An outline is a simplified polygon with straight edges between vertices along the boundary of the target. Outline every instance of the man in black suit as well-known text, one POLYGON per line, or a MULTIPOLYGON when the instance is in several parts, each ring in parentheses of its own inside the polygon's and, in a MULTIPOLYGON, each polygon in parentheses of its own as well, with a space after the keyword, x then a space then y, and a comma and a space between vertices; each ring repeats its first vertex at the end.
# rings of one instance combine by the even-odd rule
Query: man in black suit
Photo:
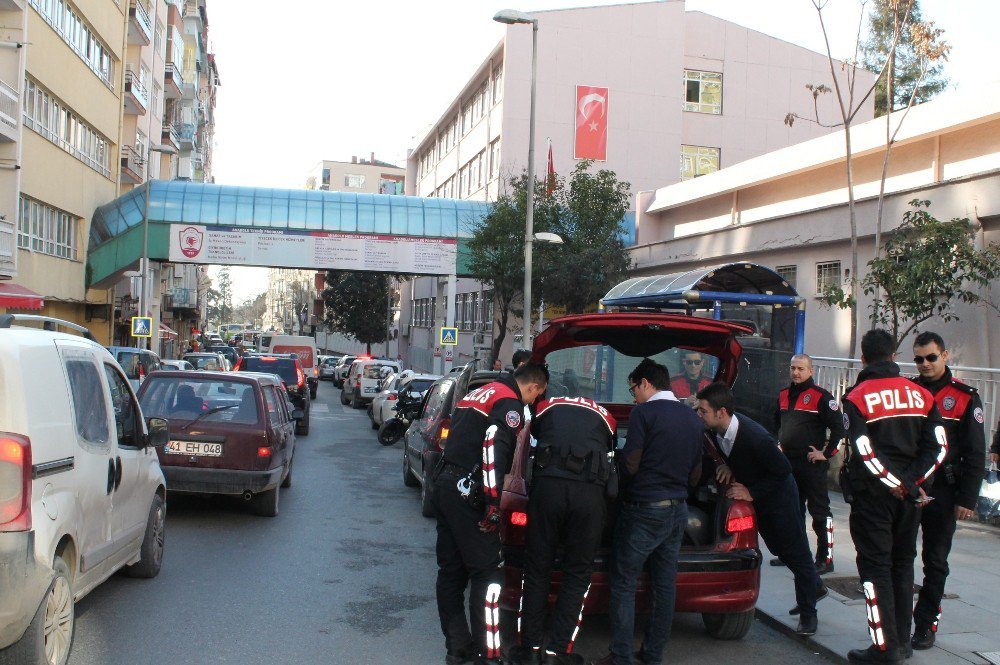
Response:
POLYGON ((715 444, 727 465, 718 467, 717 476, 720 483, 729 484, 726 495, 729 499, 752 501, 756 512, 759 533, 770 550, 794 573, 797 608, 800 617, 796 633, 806 636, 815 634, 818 625, 816 601, 827 592, 816 570, 799 509, 798 492, 789 462, 778 448, 775 440, 763 427, 746 416, 734 413, 734 403, 732 391, 724 383, 714 383, 699 392, 697 412, 708 429, 715 434, 715 444))

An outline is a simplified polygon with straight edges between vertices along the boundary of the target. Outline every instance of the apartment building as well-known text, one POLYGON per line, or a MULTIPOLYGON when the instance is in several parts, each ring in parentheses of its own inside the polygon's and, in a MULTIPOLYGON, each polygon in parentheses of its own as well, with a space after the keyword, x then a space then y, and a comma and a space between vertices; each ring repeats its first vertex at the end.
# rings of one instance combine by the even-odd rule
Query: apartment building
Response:
POLYGON ((353 155, 350 162, 324 160, 316 165, 309 173, 306 180, 306 189, 317 190, 380 194, 404 194, 405 169, 383 161, 377 160, 372 152, 370 160, 360 159, 353 155))
MULTIPOLYGON (((551 139, 555 172, 566 176, 584 155, 598 158, 597 167, 613 170, 637 192, 692 178, 830 131, 805 121, 788 128, 782 120, 789 111, 811 117, 813 108, 806 84, 832 83, 826 56, 701 12, 686 11, 683 0, 535 12, 530 15, 538 20, 536 174, 545 172, 546 138, 551 139), (604 134, 604 143, 587 141, 592 130, 604 134)), ((406 194, 482 200, 494 200, 508 178, 527 168, 532 32, 530 26, 512 24, 413 150, 407 162, 406 194)), ((404 354, 415 368, 430 369, 436 344, 436 329, 444 319, 442 280, 421 277, 403 286, 404 354)), ((495 324, 489 314, 491 297, 475 280, 459 279, 457 321, 468 311, 470 334, 460 336, 455 363, 488 354, 495 324)), ((820 116, 837 117, 835 102, 829 94, 819 99, 820 116)), ((518 336, 508 335, 500 358, 508 360, 518 336)), ((874 115, 870 101, 860 115, 862 121, 874 115)), ((869 73, 858 72, 858 86, 873 78, 869 73)))
POLYGON ((20 99, 19 89, 24 78, 25 67, 27 16, 24 0, 0 2, 0 307, 31 305, 34 298, 21 287, 10 281, 17 277, 18 241, 17 235, 18 225, 22 141, 20 99))

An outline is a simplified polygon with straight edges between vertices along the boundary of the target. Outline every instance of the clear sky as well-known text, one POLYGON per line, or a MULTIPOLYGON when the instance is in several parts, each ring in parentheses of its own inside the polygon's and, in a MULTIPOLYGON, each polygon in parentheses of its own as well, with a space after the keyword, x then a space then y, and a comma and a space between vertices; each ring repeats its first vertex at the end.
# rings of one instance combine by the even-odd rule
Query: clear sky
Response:
MULTIPOLYGON (((462 0, 383 0, 379 2, 349 2, 342 0, 288 0, 282 3, 262 0, 208 0, 211 49, 216 53, 221 81, 216 112, 216 142, 212 161, 218 184, 303 188, 307 171, 322 159, 343 160, 375 153, 378 159, 404 165, 407 148, 431 125, 502 36, 504 27, 490 20, 496 11, 510 7, 527 11, 620 3, 607 0, 462 0)), ((993 42, 996 26, 1000 24, 1000 0, 920 0, 923 16, 945 30, 953 49, 946 71, 954 88, 967 88, 999 79, 993 42)), ((825 49, 812 0, 687 0, 687 9, 702 11, 817 51, 825 49)), ((861 4, 859 0, 828 0, 825 15, 835 57, 851 57, 861 4)), ((235 301, 266 290, 264 269, 233 269, 235 301)))

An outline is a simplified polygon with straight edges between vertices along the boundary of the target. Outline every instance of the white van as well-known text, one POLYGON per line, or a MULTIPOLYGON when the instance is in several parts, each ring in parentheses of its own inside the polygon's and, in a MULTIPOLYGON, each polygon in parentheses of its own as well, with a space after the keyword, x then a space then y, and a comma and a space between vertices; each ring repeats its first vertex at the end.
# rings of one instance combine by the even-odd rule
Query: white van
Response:
POLYGON ((293 353, 297 354, 307 378, 311 399, 316 399, 319 382, 319 374, 318 353, 314 338, 308 336, 265 333, 261 337, 258 352, 262 354, 273 353, 293 353))
POLYGON ((122 567, 133 577, 157 576, 162 559, 165 512, 165 480, 154 448, 168 442, 167 422, 156 418, 146 422, 128 380, 112 354, 95 342, 86 328, 47 317, 0 314, 0 569, 0 663, 63 665, 67 661, 72 644, 76 602, 122 567), (49 330, 14 325, 41 321, 49 330), (55 332, 56 327, 73 329, 84 336, 55 332))
POLYGON ((360 359, 353 362, 342 386, 341 403, 345 405, 349 404, 354 408, 360 408, 365 404, 372 402, 375 397, 379 392, 382 380, 392 373, 401 373, 400 364, 395 361, 375 359, 360 359))

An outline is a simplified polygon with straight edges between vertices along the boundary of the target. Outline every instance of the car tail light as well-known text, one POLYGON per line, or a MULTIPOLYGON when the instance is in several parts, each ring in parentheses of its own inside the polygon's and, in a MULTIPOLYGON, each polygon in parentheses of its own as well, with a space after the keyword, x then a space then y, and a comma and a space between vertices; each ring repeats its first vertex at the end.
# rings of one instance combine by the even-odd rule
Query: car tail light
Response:
POLYGON ((314 373, 314 376, 319 376, 319 369, 318 367, 314 367, 313 369, 314 373))
POLYGON ((527 525, 528 518, 526 513, 522 512, 512 512, 510 515, 510 521, 511 525, 523 527, 527 525))
POLYGON ((439 452, 443 452, 449 435, 450 423, 450 418, 443 418, 440 422, 436 433, 433 439, 432 443, 435 449, 439 452))
POLYGON ((727 522, 727 531, 734 534, 743 531, 753 529, 755 525, 755 520, 753 516, 744 516, 740 517, 732 517, 727 522))
POLYGON ((747 548, 757 548, 757 534, 755 513, 752 504, 742 501, 735 501, 730 506, 725 519, 726 532, 732 535, 731 541, 725 545, 727 549, 747 548))
POLYGON ((258 447, 257 452, 257 458, 270 458, 272 454, 272 447, 258 447))
POLYGON ((397 396, 395 393, 391 393, 387 396, 387 400, 392 401, 393 401, 397 400, 397 396))
POLYGON ((29 439, 19 435, 0 432, 0 531, 27 531, 31 529, 31 449, 29 439))
POLYGON ((304 373, 300 365, 296 364, 297 387, 301 388, 305 385, 306 381, 304 373))

